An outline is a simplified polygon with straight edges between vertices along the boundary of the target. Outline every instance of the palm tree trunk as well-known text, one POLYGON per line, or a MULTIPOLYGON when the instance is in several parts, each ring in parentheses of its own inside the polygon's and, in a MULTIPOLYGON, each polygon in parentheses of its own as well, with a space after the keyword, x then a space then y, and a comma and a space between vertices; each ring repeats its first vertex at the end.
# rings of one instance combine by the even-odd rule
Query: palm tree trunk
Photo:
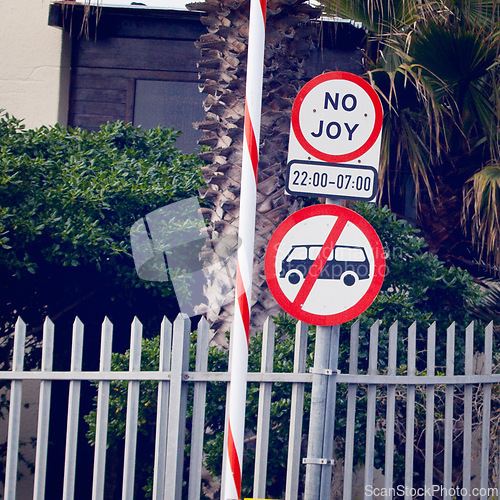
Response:
MULTIPOLYGON (((262 326, 266 316, 280 312, 267 287, 264 274, 264 260, 266 247, 277 225, 300 206, 300 200, 285 194, 284 183, 291 110, 294 98, 305 82, 305 62, 312 48, 318 27, 310 22, 320 16, 321 9, 310 6, 303 0, 270 0, 267 7, 266 40, 260 153, 257 194, 257 206, 251 325, 253 330, 262 326)), ((238 228, 240 183, 242 158, 249 1, 237 0, 209 0, 188 5, 188 9, 202 11, 201 21, 207 26, 208 33, 202 35, 198 43, 202 55, 198 65, 200 73, 200 90, 208 95, 203 102, 207 118, 196 126, 204 134, 199 143, 211 149, 201 154, 207 165, 202 172, 208 186, 200 195, 213 204, 213 209, 206 211, 214 228, 213 240, 228 235, 236 235, 238 228)), ((233 288, 230 280, 222 273, 213 273, 208 276, 207 297, 211 304, 223 302, 233 288)), ((223 335, 230 327, 235 306, 232 301, 208 313, 213 329, 223 335)))

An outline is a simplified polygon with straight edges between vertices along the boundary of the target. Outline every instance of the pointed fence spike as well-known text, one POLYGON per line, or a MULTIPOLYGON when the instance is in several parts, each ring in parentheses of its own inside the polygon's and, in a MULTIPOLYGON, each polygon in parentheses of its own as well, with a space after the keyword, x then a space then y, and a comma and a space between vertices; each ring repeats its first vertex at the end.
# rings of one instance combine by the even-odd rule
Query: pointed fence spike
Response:
POLYGON ((164 316, 162 320, 161 327, 163 329, 169 325, 171 326, 172 324, 169 319, 165 316, 164 316))
POLYGON ((54 333, 55 326, 53 322, 47 317, 44 322, 43 327, 42 355, 41 369, 44 371, 52 370, 53 364, 54 333))
POLYGON ((16 322, 15 329, 14 342, 12 356, 12 370, 19 371, 23 371, 24 361, 25 346, 26 334, 26 323, 19 317, 16 322))
MULTIPOLYGON (((137 441, 137 431, 140 389, 140 383, 137 379, 128 381, 127 398, 126 423, 126 428, 124 445, 122 489, 122 498, 133 498, 134 487, 135 483, 135 472, 137 441)), ((142 324, 136 316, 131 323, 130 342, 129 372, 139 372, 141 369, 142 326, 142 324)))
POLYGON ((108 325, 113 326, 113 325, 111 321, 108 316, 105 316, 103 320, 102 325, 103 327, 108 325))
MULTIPOLYGON (((198 349, 203 349, 204 353, 208 352, 210 339, 209 338, 209 325, 207 320, 203 316, 198 323, 197 330, 197 358, 198 356, 198 349)), ((202 355, 202 353, 199 354, 202 355)))
POLYGON ((183 378, 183 373, 188 369, 189 363, 190 323, 188 315, 180 313, 173 324, 172 364, 171 371, 170 397, 168 421, 168 432, 165 487, 168 491, 167 498, 177 499, 181 498, 185 437, 184 433, 185 425, 187 398, 187 386, 183 378))
POLYGON ((129 371, 140 371, 141 358, 142 336, 142 332, 143 326, 136 316, 134 318, 131 327, 130 346, 129 371))
POLYGON ((47 316, 44 321, 44 326, 50 327, 54 327, 54 323, 53 322, 50 318, 51 317, 47 316))
POLYGON ((142 326, 143 326, 141 322, 138 318, 137 316, 134 316, 132 323, 133 328, 134 327, 138 327, 142 328, 142 326))
POLYGON ((189 320, 189 316, 187 314, 180 312, 177 316, 174 322, 178 320, 181 321, 185 321, 189 320))
MULTIPOLYGON (((16 498, 19 442, 20 436, 21 407, 22 401, 22 380, 12 380, 10 388, 9 417, 7 433, 7 442, 5 469, 4 492, 5 498, 16 498)), ((23 371, 25 344, 26 325, 22 319, 18 317, 15 327, 15 332, 12 359, 12 372, 19 372, 23 371)))
POLYGON ((19 326, 19 328, 26 328, 26 324, 20 316, 19 316, 15 324, 16 330, 19 326))
POLYGON ((206 319, 203 315, 198 323, 198 329, 207 328, 209 327, 209 324, 207 319, 206 319))
POLYGON ((74 321, 73 324, 74 327, 84 327, 83 323, 78 316, 76 316, 74 321))

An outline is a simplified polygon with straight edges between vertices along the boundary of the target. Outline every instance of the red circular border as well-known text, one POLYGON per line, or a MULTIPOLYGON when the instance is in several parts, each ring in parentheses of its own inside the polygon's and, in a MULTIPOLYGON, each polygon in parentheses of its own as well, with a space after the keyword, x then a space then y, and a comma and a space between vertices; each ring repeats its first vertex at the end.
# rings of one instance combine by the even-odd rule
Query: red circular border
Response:
POLYGON ((329 72, 318 76, 309 81, 299 92, 293 104, 291 119, 293 130, 299 143, 305 150, 316 158, 329 162, 344 162, 352 160, 360 156, 370 149, 376 141, 382 128, 383 116, 382 106, 378 95, 368 82, 356 75, 346 72, 329 72), (301 130, 299 120, 300 109, 304 100, 308 93, 318 85, 329 80, 341 80, 341 79, 350 81, 358 85, 367 93, 373 104, 375 111, 375 118, 374 129, 365 143, 353 152, 340 155, 332 155, 321 152, 308 143, 301 130))
POLYGON ((357 317, 369 307, 380 291, 385 275, 385 259, 382 244, 377 234, 373 228, 365 219, 355 212, 343 207, 332 205, 314 205, 300 210, 290 216, 278 226, 270 240, 265 258, 265 273, 269 289, 280 306, 287 312, 297 319, 313 325, 328 326, 344 323, 357 317), (367 238, 372 248, 374 257, 374 276, 367 291, 356 304, 342 312, 329 315, 319 315, 307 312, 293 305, 283 292, 279 285, 275 267, 275 263, 278 249, 285 235, 297 224, 302 221, 320 215, 343 216, 358 227, 367 238))

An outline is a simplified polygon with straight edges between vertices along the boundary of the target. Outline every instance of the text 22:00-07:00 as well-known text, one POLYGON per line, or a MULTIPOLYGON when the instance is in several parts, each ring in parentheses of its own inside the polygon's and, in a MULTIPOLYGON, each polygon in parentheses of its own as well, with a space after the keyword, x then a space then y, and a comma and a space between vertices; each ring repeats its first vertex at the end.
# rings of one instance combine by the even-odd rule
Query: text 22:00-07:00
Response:
POLYGON ((299 186, 306 186, 311 185, 315 187, 326 187, 330 185, 336 186, 337 189, 355 189, 358 191, 364 191, 369 192, 372 188, 372 180, 370 175, 366 176, 361 175, 353 176, 349 174, 343 174, 339 173, 330 181, 327 172, 320 173, 315 171, 312 175, 308 172, 304 170, 300 171, 296 169, 293 173, 292 185, 299 186))

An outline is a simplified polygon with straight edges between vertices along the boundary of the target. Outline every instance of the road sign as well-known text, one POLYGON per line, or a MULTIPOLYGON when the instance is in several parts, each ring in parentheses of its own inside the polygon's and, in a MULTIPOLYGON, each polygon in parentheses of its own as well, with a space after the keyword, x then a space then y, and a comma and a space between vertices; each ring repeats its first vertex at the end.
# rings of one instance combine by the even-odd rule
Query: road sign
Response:
POLYGON ((293 130, 301 146, 313 156, 327 162, 342 162, 356 159, 374 145, 381 130, 383 116, 381 103, 375 91, 366 81, 354 74, 343 72, 330 72, 315 77, 302 88, 296 98, 292 110, 292 124, 293 130))
MULTIPOLYGON (((305 172, 310 170, 311 188, 302 189, 300 194, 369 200, 373 198, 375 194, 372 189, 357 189, 355 180, 351 193, 346 193, 345 188, 335 189, 321 189, 313 185, 312 177, 316 171, 310 167, 324 161, 326 167, 321 171, 329 176, 337 176, 339 172, 335 171, 339 164, 348 164, 366 169, 361 175, 366 176, 368 167, 378 171, 380 152, 380 142, 383 114, 381 102, 373 88, 365 80, 354 74, 343 72, 330 72, 318 76, 310 81, 301 89, 294 102, 292 111, 288 155, 288 165, 305 172)), ((298 194, 293 184, 287 183, 287 191, 291 194, 298 194)), ((376 188, 373 178, 370 187, 376 188)), ((334 184, 328 184, 327 188, 332 188, 334 184)))
POLYGON ((343 323, 356 317, 369 307, 379 292, 384 278, 385 270, 385 260, 381 241, 373 228, 361 215, 343 207, 332 205, 316 205, 302 209, 288 217, 277 229, 270 240, 265 260, 265 272, 269 288, 279 305, 292 316, 309 324, 326 326, 343 323))
POLYGON ((376 196, 378 185, 378 176, 377 171, 374 167, 366 166, 350 166, 350 165, 308 161, 300 161, 292 160, 288 166, 286 180, 286 189, 291 194, 300 194, 322 196, 334 198, 371 200, 376 196))

